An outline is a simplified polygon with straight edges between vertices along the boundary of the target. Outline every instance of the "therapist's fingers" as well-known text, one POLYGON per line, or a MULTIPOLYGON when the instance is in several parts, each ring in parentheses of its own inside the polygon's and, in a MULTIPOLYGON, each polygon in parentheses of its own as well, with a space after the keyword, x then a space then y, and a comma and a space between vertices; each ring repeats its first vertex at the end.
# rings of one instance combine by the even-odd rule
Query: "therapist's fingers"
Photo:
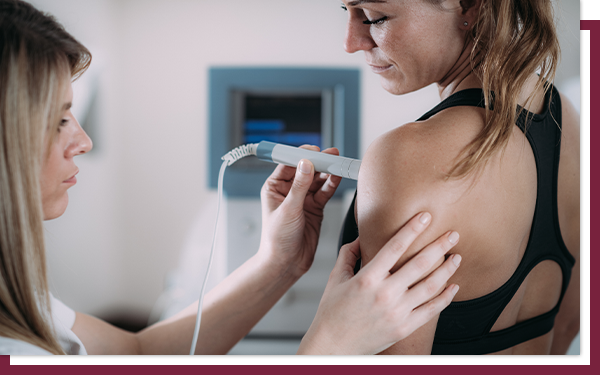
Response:
POLYGON ((405 295, 410 300, 414 301, 415 305, 421 305, 439 293, 446 285, 448 281, 459 267, 461 260, 461 256, 458 254, 453 254, 439 267, 430 275, 426 278, 418 283, 407 291, 405 295))
MULTIPOLYGON (((314 196, 314 201, 319 205, 324 206, 333 196, 338 187, 342 180, 342 178, 338 176, 321 173, 320 176, 316 177, 315 181, 311 187, 311 191, 315 191, 314 196), (316 181, 320 182, 317 189, 313 190, 316 181)), ((336 148, 330 148, 323 151, 323 153, 327 153, 333 155, 339 155, 339 150, 336 148)))
POLYGON ((459 235, 457 232, 449 231, 440 237, 435 241, 426 247, 418 253, 390 277, 390 281, 407 287, 422 279, 424 275, 430 271, 434 265, 442 259, 448 251, 458 243, 459 235))
POLYGON ((325 206, 328 201, 332 198, 340 184, 342 178, 338 176, 331 175, 322 185, 320 189, 314 194, 314 201, 320 206, 325 206))
POLYGON ((287 166, 282 164, 279 164, 275 169, 271 175, 270 175, 268 180, 281 181, 285 181, 290 182, 292 181, 294 177, 296 172, 296 168, 294 167, 287 166))
POLYGON ((339 284, 355 276, 354 273, 354 268, 357 262, 360 258, 360 245, 359 238, 351 243, 345 245, 341 248, 335 265, 330 275, 330 281, 334 285, 339 284))
MULTIPOLYGON (((271 179, 278 180, 291 181, 294 179, 296 172, 296 167, 287 166, 282 164, 279 164, 269 178, 271 179)), ((303 145, 299 147, 305 149, 319 152, 320 148, 318 146, 310 145, 303 145)))
POLYGON ((406 251, 416 238, 419 235, 427 228, 431 221, 431 215, 425 212, 416 215, 397 232, 384 246, 368 264, 364 268, 365 272, 369 272, 384 278, 389 276, 389 271, 406 251))
POLYGON ((307 194, 312 183, 314 175, 314 166, 308 159, 302 159, 299 163, 296 169, 295 176, 290 190, 284 202, 285 205, 295 206, 302 208, 307 194))
MULTIPOLYGON (((311 193, 312 192, 317 192, 323 185, 330 175, 327 173, 322 173, 316 172, 315 174, 315 178, 310 188, 311 193)), ((332 147, 322 151, 323 154, 339 155, 340 151, 336 148, 332 147)), ((318 146, 315 150, 314 148, 313 151, 318 151, 318 146)))
MULTIPOLYGON (((309 189, 309 191, 314 193, 315 192, 319 190, 323 184, 327 179, 329 175, 323 173, 319 173, 315 171, 315 177, 314 175, 313 181, 309 189)), ((321 150, 318 146, 310 145, 301 145, 300 148, 318 152, 321 150)), ((329 149, 322 151, 328 153, 329 149)))
POLYGON ((452 301, 459 289, 459 285, 452 284, 445 288, 445 289, 441 294, 425 304, 421 305, 412 312, 407 320, 411 322, 411 326, 420 327, 428 322, 444 310, 452 301))
POLYGON ((320 147, 315 145, 305 144, 300 146, 298 147, 300 148, 310 150, 318 152, 320 151, 320 147))

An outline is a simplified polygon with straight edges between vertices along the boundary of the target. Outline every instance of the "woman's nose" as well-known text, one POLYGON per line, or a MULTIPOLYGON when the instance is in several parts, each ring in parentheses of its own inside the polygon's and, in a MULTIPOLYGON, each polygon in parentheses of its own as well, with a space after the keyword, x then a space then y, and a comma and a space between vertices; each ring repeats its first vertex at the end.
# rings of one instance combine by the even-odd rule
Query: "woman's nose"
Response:
POLYGON ((351 17, 348 22, 346 30, 346 34, 344 42, 344 48, 346 52, 353 53, 361 50, 366 51, 370 50, 376 46, 376 44, 373 40, 369 31, 370 27, 369 25, 365 25, 359 20, 351 17))
POLYGON ((79 155, 84 154, 88 152, 92 149, 93 145, 92 141, 87 134, 83 129, 77 121, 75 133, 73 135, 72 141, 68 150, 72 157, 79 155))

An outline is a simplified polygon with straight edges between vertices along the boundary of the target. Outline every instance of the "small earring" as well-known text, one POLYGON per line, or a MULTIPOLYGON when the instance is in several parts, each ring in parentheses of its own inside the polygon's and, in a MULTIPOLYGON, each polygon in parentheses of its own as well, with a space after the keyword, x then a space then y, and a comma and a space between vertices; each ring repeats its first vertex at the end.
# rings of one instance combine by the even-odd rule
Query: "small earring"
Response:
POLYGON ((468 26, 468 22, 466 20, 464 23, 464 26, 468 26))

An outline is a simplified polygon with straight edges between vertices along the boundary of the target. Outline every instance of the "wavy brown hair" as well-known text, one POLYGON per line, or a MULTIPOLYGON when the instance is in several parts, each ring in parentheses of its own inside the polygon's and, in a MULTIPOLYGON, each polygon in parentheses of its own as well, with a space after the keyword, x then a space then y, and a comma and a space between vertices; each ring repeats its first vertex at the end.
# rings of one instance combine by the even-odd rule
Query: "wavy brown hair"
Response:
MULTIPOLYGON (((560 54, 560 49, 554 21, 554 13, 551 0, 481 0, 478 16, 465 41, 465 46, 472 45, 471 54, 471 66, 482 82, 485 101, 485 125, 478 135, 463 151, 462 157, 449 172, 450 177, 460 178, 476 170, 483 165, 498 151, 505 149, 518 116, 523 109, 518 107, 518 99, 529 77, 537 71, 540 75, 533 91, 524 104, 525 108, 534 98, 545 94, 554 78, 560 54)), ((477 0, 460 0, 463 12, 476 5, 477 0)), ((438 6, 445 0, 426 0, 438 6)))
POLYGON ((50 301, 47 278, 43 225, 43 215, 40 186, 40 174, 48 145, 54 141, 62 114, 62 103, 69 79, 77 77, 89 66, 91 59, 89 51, 64 30, 54 18, 37 10, 29 4, 19 0, 0 0, 0 335, 29 343, 55 354, 65 354, 56 339, 51 320, 50 301))

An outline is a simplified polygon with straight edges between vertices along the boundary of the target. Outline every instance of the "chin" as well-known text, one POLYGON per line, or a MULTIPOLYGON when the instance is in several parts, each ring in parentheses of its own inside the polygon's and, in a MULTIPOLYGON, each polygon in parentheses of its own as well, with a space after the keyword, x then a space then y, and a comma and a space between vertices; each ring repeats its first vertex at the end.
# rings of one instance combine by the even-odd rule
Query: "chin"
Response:
POLYGON ((393 95, 401 95, 407 93, 407 91, 403 90, 402 89, 402 85, 397 82, 381 77, 381 84, 383 88, 384 89, 388 92, 393 95))
POLYGON ((415 87, 413 88, 409 87, 405 84, 399 83, 401 82, 393 81, 389 80, 382 77, 381 82, 382 87, 388 92, 393 95, 402 95, 410 93, 418 90, 423 87, 415 87))
POLYGON ((44 217, 45 221, 56 219, 64 214, 67 208, 68 204, 68 195, 65 193, 64 197, 59 200, 51 205, 44 205, 43 209, 44 217))

